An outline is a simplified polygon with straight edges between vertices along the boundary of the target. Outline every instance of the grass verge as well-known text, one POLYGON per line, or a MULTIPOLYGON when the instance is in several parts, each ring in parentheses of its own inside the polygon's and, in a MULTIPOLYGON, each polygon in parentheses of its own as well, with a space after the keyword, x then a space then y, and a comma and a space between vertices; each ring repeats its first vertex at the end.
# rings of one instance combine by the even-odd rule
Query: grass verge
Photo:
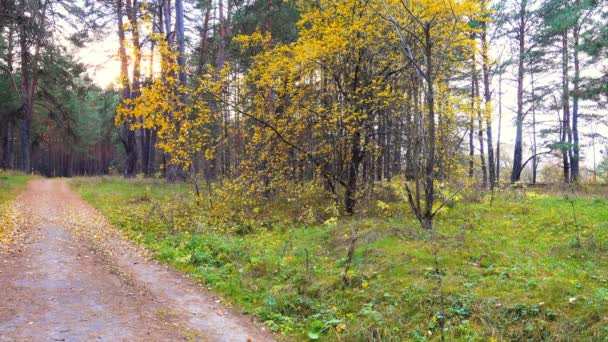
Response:
POLYGON ((4 171, 0 171, 0 243, 5 243, 9 242, 9 232, 12 227, 12 223, 11 202, 18 193, 25 188, 28 181, 32 178, 31 176, 19 173, 4 171))

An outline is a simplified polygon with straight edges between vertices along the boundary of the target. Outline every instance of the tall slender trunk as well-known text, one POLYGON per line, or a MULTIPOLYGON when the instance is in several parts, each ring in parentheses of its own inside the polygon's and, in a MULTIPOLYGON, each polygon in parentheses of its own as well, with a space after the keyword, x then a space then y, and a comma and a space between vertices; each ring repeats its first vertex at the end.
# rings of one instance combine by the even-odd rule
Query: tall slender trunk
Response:
POLYGON ((571 151, 570 140, 571 142, 570 119, 569 91, 568 68, 568 42, 567 31, 562 32, 562 113, 563 114, 562 121, 562 133, 561 137, 563 166, 563 178, 565 183, 570 183, 570 163, 569 165, 571 151))
POLYGON ((35 6, 39 5, 42 7, 36 8, 28 8, 27 0, 22 0, 17 4, 18 18, 19 41, 21 57, 21 110, 22 118, 20 122, 21 168, 23 172, 31 172, 31 138, 30 134, 32 117, 33 113, 37 80, 40 51, 46 32, 45 28, 47 16, 46 13, 49 1, 31 3, 30 5, 35 6))
MULTIPOLYGON (((172 71, 162 70, 163 77, 175 77, 177 76, 181 84, 183 80, 182 76, 183 68, 183 59, 179 59, 180 55, 183 56, 180 52, 184 41, 179 40, 184 38, 183 36, 183 31, 179 32, 183 27, 183 3, 177 4, 177 0, 175 3, 176 15, 176 23, 175 27, 176 31, 172 33, 171 29, 172 25, 171 8, 171 0, 165 0, 163 3, 164 25, 164 32, 168 46, 173 47, 175 38, 178 38, 178 65, 180 65, 180 70, 176 76, 172 71), (178 15, 178 6, 180 7, 179 11, 178 15), (177 22, 179 19, 180 23, 177 22)), ((163 153, 163 163, 165 172, 164 175, 169 182, 175 182, 180 176, 180 171, 177 165, 173 164, 171 161, 171 155, 168 153, 163 153)))
POLYGON ((433 209, 435 197, 434 190, 435 175, 434 171, 435 165, 435 140, 436 136, 435 117, 435 96, 434 81, 433 52, 433 44, 431 38, 431 23, 425 23, 425 46, 426 68, 426 81, 427 85, 426 102, 428 113, 427 119, 428 123, 425 145, 425 179, 424 183, 425 205, 422 217, 422 222, 425 229, 433 230, 433 209))
MULTIPOLYGON (((142 56, 140 42, 138 16, 138 5, 137 0, 126 0, 126 10, 132 33, 133 64, 131 93, 130 95, 132 102, 139 97, 141 89, 141 62, 142 56)), ((139 136, 141 153, 141 169, 144 174, 148 175, 149 154, 148 150, 149 146, 146 141, 145 129, 143 126, 143 118, 141 118, 142 129, 140 128, 139 136)))
MULTIPOLYGON (((202 28, 200 32, 200 40, 198 50, 198 63, 196 73, 196 77, 201 77, 204 71, 205 65, 207 64, 209 33, 209 23, 211 16, 211 11, 213 7, 212 0, 207 0, 205 4, 204 14, 203 19, 203 24, 202 28)), ((203 170, 204 177, 208 186, 210 186, 211 176, 210 172, 209 161, 205 158, 203 153, 202 159, 204 172, 203 170)), ((193 164, 196 174, 198 174, 199 166, 199 160, 196 156, 193 164)))
POLYGON ((533 142, 532 147, 532 152, 533 156, 532 163, 532 184, 536 184, 537 180, 538 159, 537 152, 537 147, 536 124, 536 105, 535 90, 534 73, 531 73, 531 86, 532 106, 531 110, 532 114, 532 138, 533 142))
MULTIPOLYGON (((162 33, 166 34, 166 40, 168 45, 171 46, 173 45, 173 39, 174 35, 171 35, 171 5, 170 0, 162 0, 163 8, 162 10, 164 17, 163 16, 164 31, 160 33, 162 33)), ((162 30, 163 25, 160 25, 160 26, 162 30)))
POLYGON ((347 214, 353 214, 355 209, 356 201, 356 197, 358 177, 358 170, 362 160, 362 153, 360 144, 361 136, 360 132, 359 130, 353 135, 351 147, 351 162, 349 166, 347 184, 345 196, 345 210, 347 214))
MULTIPOLYGON (((14 127, 13 118, 8 118, 6 125, 5 131, 3 137, 3 149, 2 164, 5 169, 11 169, 14 167, 13 162, 13 154, 14 148, 13 144, 14 134, 14 127)), ((8 41, 6 55, 6 59, 7 69, 8 73, 13 74, 13 61, 14 29, 14 25, 10 24, 8 31, 8 41)), ((18 92, 17 86, 18 85, 14 84, 15 88, 14 91, 18 92)), ((2 29, 0 27, 0 32, 2 29)))
POLYGON ((596 151, 596 132, 593 132, 592 138, 592 142, 593 160, 593 179, 594 183, 597 182, 597 170, 596 151))
POLYGON ((384 142, 385 146, 382 151, 383 155, 384 166, 384 170, 383 174, 384 178, 390 180, 392 176, 391 170, 392 172, 393 156, 391 153, 391 148, 393 143, 392 132, 393 123, 389 121, 391 121, 389 116, 385 113, 383 118, 384 124, 384 142))
MULTIPOLYGON (((146 176, 150 174, 149 167, 149 150, 150 146, 149 145, 148 133, 148 129, 144 128, 143 125, 139 130, 139 135, 141 155, 141 172, 146 176)), ((143 124, 143 117, 140 121, 140 125, 143 124)))
POLYGON ((9 139, 11 127, 12 126, 10 121, 8 122, 7 122, 5 127, 2 127, 2 131, 0 133, 2 137, 2 159, 0 164, 3 170, 4 169, 9 169, 8 166, 8 157, 9 139))
POLYGON ((272 26, 273 19, 272 21, 273 5, 273 0, 266 0, 266 17, 265 30, 270 34, 272 34, 272 26))
POLYGON ((405 178, 409 180, 413 179, 416 174, 414 164, 414 121, 413 117, 417 116, 418 100, 417 95, 418 91, 415 87, 416 82, 413 81, 409 82, 412 87, 409 87, 407 101, 407 111, 405 119, 405 138, 406 136, 405 147, 406 151, 405 156, 405 178))
POLYGON ((183 0, 175 0, 176 22, 175 22, 178 47, 178 51, 177 62, 180 67, 178 72, 180 83, 184 87, 186 84, 185 56, 185 36, 184 17, 184 13, 183 0))
POLYGON ((573 50, 574 58, 574 69, 573 90, 572 99, 573 103, 572 110, 572 124, 573 144, 572 149, 573 151, 571 161, 571 177, 573 182, 577 182, 579 178, 580 146, 579 141, 579 132, 578 128, 579 108, 580 84, 580 68, 579 51, 578 51, 580 35, 579 28, 577 27, 573 30, 574 40, 574 46, 573 50))
POLYGON ((154 174, 156 170, 156 146, 157 134, 156 130, 150 129, 152 130, 147 130, 148 134, 149 154, 149 159, 148 157, 149 163, 148 170, 150 175, 154 174))
MULTIPOLYGON (((179 80, 180 86, 185 87, 187 83, 187 77, 185 67, 185 36, 183 0, 175 0, 175 37, 177 40, 177 62, 179 69, 177 74, 179 80)), ((167 175, 168 181, 173 182, 183 175, 181 175, 183 169, 177 165, 169 163, 167 175)), ((170 27, 170 7, 167 0, 165 15, 165 21, 168 37, 170 37, 169 33, 170 27)), ((185 105, 186 97, 185 93, 180 93, 181 100, 179 106, 185 105)), ((167 154, 167 160, 171 161, 171 156, 167 154)), ((170 45, 172 45, 172 38, 168 39, 170 45)))
MULTIPOLYGON (((484 139, 484 128, 482 115, 482 111, 478 103, 477 109, 478 123, 479 127, 478 128, 478 138, 480 149, 480 158, 482 177, 482 187, 486 189, 488 182, 488 174, 486 165, 484 139)), ((475 81, 476 99, 480 98, 479 84, 477 76, 475 76, 475 81)))
POLYGON ((474 115, 476 107, 476 94, 475 90, 476 78, 476 62, 475 55, 474 52, 472 57, 471 72, 471 78, 470 101, 470 108, 468 125, 469 141, 469 157, 468 161, 469 165, 468 170, 468 176, 472 181, 474 174, 474 156, 475 152, 474 139, 475 128, 474 121, 474 115))
POLYGON ((526 12, 527 0, 522 0, 519 13, 518 42, 519 43, 518 58, 517 87, 517 106, 516 129, 515 145, 514 149, 513 166, 511 176, 511 182, 514 183, 520 181, 522 168, 523 148, 522 140, 523 130, 523 122, 524 116, 523 107, 524 85, 525 68, 524 67, 526 48, 525 33, 526 35, 526 12))
MULTIPOLYGON (((224 15, 224 1, 219 0, 218 6, 219 16, 219 44, 217 60, 217 68, 218 72, 224 68, 226 56, 225 55, 226 39, 227 31, 226 19, 224 15)), ((230 171, 230 143, 224 143, 221 150, 220 157, 220 162, 221 164, 219 170, 221 170, 222 177, 226 176, 230 171)), ((223 142, 228 142, 228 126, 229 122, 228 113, 222 104, 219 109, 222 113, 220 125, 221 129, 219 133, 224 136, 222 138, 223 142)))
MULTIPOLYGON (((477 134, 479 146, 479 153, 482 178, 482 187, 487 188, 487 171, 485 159, 484 140, 484 134, 483 122, 480 104, 480 94, 479 77, 476 66, 477 62, 474 54, 473 56, 472 65, 471 103, 470 125, 470 149, 473 148, 472 140, 475 133, 474 118, 475 112, 477 115, 478 125, 477 134)), ((474 167, 473 166, 473 155, 470 151, 470 168, 474 167)), ((472 176, 472 170, 470 169, 470 177, 472 176)))
POLYGON ((22 118, 20 121, 20 138, 21 166, 21 170, 25 172, 29 172, 31 168, 30 151, 30 123, 32 114, 30 104, 34 95, 30 92, 32 81, 32 70, 33 66, 31 63, 30 46, 28 43, 28 34, 27 29, 29 19, 26 18, 25 13, 26 9, 25 0, 22 0, 20 4, 21 21, 19 25, 19 37, 21 56, 21 75, 22 87, 21 91, 22 109, 22 118))
POLYGON ((132 35, 133 62, 132 83, 130 97, 132 101, 139 96, 141 86, 140 82, 141 74, 141 61, 142 57, 140 45, 139 28, 139 24, 137 19, 138 13, 137 14, 138 6, 137 0, 126 0, 126 13, 130 24, 132 35))
MULTIPOLYGON (((131 91, 128 73, 128 62, 125 44, 125 36, 123 20, 123 4, 122 0, 117 0, 116 5, 119 42, 119 55, 121 63, 121 69, 120 78, 123 89, 122 100, 131 99, 131 91)), ((135 132, 130 129, 130 123, 128 118, 122 129, 123 132, 122 141, 127 157, 124 173, 125 177, 135 177, 137 166, 137 152, 135 132)))
POLYGON ((225 62, 225 49, 226 25, 224 15, 224 10, 223 1, 219 0, 218 6, 219 14, 219 44, 217 60, 217 70, 219 71, 223 69, 225 62))
POLYGON ((201 29, 199 48, 199 59, 197 68, 197 72, 198 76, 200 76, 206 63, 207 59, 207 50, 209 35, 208 33, 209 29, 209 22, 211 13, 212 5, 212 0, 208 0, 205 11, 202 30, 201 29))
POLYGON ((499 76, 499 108, 498 112, 499 116, 498 129, 497 136, 496 159, 496 180, 499 185, 500 183, 500 166, 501 158, 500 154, 501 144, 502 120, 502 70, 499 76))
MULTIPOLYGON (((493 144, 492 121, 492 113, 491 85, 490 78, 488 49, 489 50, 487 38, 487 24, 484 20, 482 24, 482 31, 481 35, 482 45, 482 60, 484 91, 484 117, 486 121, 486 133, 488 153, 488 164, 490 187, 493 188, 496 186, 496 179, 495 160, 493 144)), ((485 7, 485 0, 484 5, 485 7)))
MULTIPOLYGON (((156 131, 153 127, 148 129, 144 129, 145 142, 147 155, 146 159, 146 170, 143 172, 150 176, 156 172, 155 166, 156 162, 155 158, 156 156, 156 131)), ((154 11, 153 17, 153 21, 157 21, 158 26, 152 24, 152 33, 154 34, 157 28, 162 32, 162 27, 163 23, 162 16, 162 7, 159 1, 154 11)), ((150 51, 149 80, 151 84, 154 80, 154 58, 156 41, 152 40, 150 44, 150 51)))

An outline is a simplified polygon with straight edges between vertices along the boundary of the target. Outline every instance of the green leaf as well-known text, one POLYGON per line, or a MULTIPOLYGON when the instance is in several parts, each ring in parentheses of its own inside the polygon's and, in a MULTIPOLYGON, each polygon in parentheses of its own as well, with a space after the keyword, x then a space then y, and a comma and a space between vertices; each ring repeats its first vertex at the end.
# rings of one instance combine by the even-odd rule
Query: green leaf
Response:
POLYGON ((479 28, 481 27, 481 23, 479 21, 475 20, 470 20, 468 23, 468 24, 470 28, 475 28, 473 29, 479 28))
POLYGON ((308 332, 308 335, 306 335, 310 338, 309 339, 313 340, 317 340, 321 337, 320 336, 318 333, 312 332, 308 332))

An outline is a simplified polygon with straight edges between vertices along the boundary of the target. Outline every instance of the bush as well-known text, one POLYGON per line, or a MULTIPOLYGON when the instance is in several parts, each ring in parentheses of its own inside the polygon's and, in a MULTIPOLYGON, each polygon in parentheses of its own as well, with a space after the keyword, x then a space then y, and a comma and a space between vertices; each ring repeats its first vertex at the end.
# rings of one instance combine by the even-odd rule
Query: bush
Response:
POLYGON ((298 184, 292 184, 276 190, 269 194, 259 191, 255 184, 248 187, 238 181, 229 181, 224 183, 222 189, 216 190, 215 199, 208 209, 207 219, 209 224, 213 226, 226 228, 240 234, 250 233, 259 228, 272 228, 277 226, 318 224, 339 215, 339 211, 332 195, 323 190, 317 182, 309 182, 302 185, 298 184))

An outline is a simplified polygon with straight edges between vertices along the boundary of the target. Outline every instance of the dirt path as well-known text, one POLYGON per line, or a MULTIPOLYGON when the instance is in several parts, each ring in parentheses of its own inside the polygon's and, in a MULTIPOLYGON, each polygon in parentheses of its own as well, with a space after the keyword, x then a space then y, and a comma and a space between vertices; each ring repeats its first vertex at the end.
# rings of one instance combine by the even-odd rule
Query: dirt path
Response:
POLYGON ((220 299, 206 292, 186 277, 148 259, 145 252, 125 241, 118 232, 108 225, 104 218, 86 203, 61 180, 36 180, 29 184, 27 190, 17 198, 16 203, 22 224, 23 238, 12 246, 12 252, 0 252, 0 341, 163 341, 186 340, 219 341, 273 341, 272 336, 251 321, 249 317, 238 314, 222 304, 220 299))

